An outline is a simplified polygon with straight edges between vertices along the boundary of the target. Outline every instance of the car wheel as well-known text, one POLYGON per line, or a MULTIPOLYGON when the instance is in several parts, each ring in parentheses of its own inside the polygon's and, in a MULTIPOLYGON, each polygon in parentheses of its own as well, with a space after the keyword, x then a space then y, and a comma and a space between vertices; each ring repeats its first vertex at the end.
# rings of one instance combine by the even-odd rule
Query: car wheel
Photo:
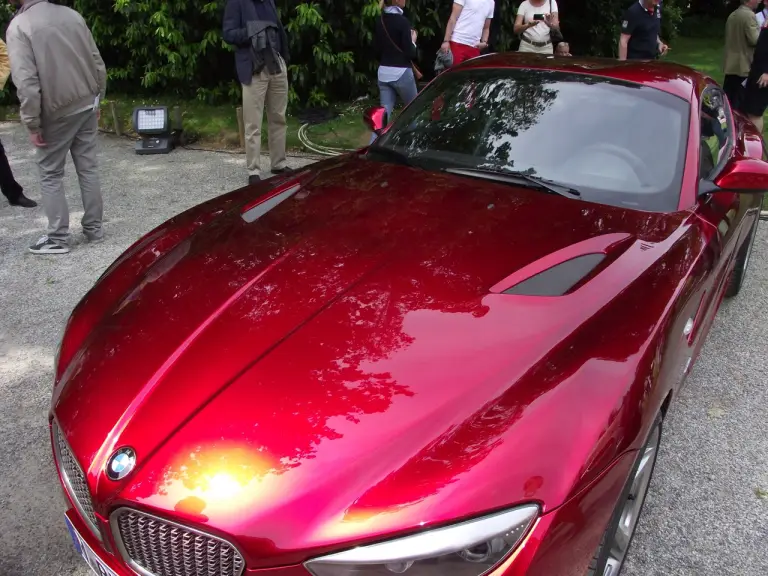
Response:
POLYGON ((740 291, 744 282, 756 236, 759 220, 754 223, 749 237, 740 250, 726 291, 725 296, 730 298, 736 296, 740 291))
POLYGON ((598 548, 587 572, 587 576, 617 576, 623 566, 649 487, 656 461, 661 435, 661 416, 655 422, 647 441, 639 452, 631 473, 598 548))

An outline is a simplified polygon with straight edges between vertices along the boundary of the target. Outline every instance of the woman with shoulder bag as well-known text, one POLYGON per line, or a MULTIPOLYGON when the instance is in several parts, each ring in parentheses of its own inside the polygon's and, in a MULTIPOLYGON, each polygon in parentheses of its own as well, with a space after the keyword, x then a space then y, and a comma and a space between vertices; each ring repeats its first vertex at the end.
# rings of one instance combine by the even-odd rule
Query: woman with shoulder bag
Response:
POLYGON ((563 40, 559 27, 559 21, 558 8, 556 0, 524 0, 519 7, 513 31, 521 37, 519 52, 553 55, 554 45, 563 40))
MULTIPOLYGON (((418 93, 416 81, 422 77, 421 73, 412 61, 417 57, 417 34, 403 13, 406 0, 384 0, 382 14, 375 25, 374 46, 379 60, 378 75, 378 85, 380 93, 380 105, 387 109, 388 120, 394 110, 398 96, 406 106, 418 93)), ((375 134, 372 134, 371 142, 375 141, 375 134)))

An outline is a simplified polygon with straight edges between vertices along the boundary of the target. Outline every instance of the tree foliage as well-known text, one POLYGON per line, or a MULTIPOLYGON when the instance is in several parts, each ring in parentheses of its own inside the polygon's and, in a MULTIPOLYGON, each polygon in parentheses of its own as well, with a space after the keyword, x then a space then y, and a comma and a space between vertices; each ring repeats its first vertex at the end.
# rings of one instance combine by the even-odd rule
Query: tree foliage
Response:
MULTIPOLYGON (((57 0, 78 10, 87 20, 108 66, 111 91, 146 94, 170 92, 211 102, 237 99, 241 91, 235 79, 232 49, 221 39, 221 21, 225 0, 57 0)), ((378 0, 308 0, 276 0, 283 21, 288 31, 292 58, 290 69, 291 89, 290 100, 293 105, 311 106, 324 105, 333 100, 353 98, 374 90, 376 64, 372 49, 372 30, 380 13, 378 0)), ((563 31, 575 54, 614 56, 622 11, 635 0, 584 0, 580 2, 560 1, 560 13, 563 31)), ((409 0, 407 13, 419 35, 419 65, 429 76, 451 7, 451 0, 409 0)), ((518 0, 497 0, 491 40, 495 51, 515 50, 519 41, 512 32, 518 0)), ((670 40, 679 24, 683 0, 663 0, 665 40, 670 40)), ((8 3, 0 3, 0 19, 7 23, 11 13, 8 3)))

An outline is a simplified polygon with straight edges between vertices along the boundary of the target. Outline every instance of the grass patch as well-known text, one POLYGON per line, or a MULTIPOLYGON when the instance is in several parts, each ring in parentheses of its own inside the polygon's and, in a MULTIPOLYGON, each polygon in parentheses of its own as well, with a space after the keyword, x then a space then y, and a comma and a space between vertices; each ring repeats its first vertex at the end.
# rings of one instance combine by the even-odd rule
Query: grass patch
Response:
MULTIPOLYGON (((239 139, 236 105, 209 105, 196 101, 182 101, 170 99, 130 99, 117 96, 114 100, 121 125, 124 133, 132 134, 132 111, 136 106, 147 105, 167 105, 171 110, 176 106, 180 107, 184 132, 188 138, 200 145, 232 149, 240 148, 239 139)), ((364 141, 367 130, 362 121, 363 105, 340 105, 340 116, 324 124, 309 127, 308 134, 313 143, 338 148, 358 148, 364 141)), ((291 150, 299 150, 303 148, 297 134, 301 124, 297 117, 289 114, 287 121, 287 147, 291 150)), ((114 124, 107 100, 102 106, 102 124, 105 129, 114 130, 114 124)), ((268 145, 268 123, 265 115, 262 127, 262 137, 263 147, 268 145)))
MULTIPOLYGON (((722 38, 699 38, 679 37, 672 46, 666 60, 691 67, 708 75, 722 85, 724 75, 722 67, 724 46, 722 38)), ((763 137, 768 141, 768 110, 764 116, 764 126, 763 137)), ((768 193, 763 198, 763 208, 768 210, 768 193)))
POLYGON ((722 65, 724 44, 722 38, 696 38, 678 37, 672 45, 665 60, 688 66, 709 75, 722 85, 723 77, 722 65))
MULTIPOLYGON (((101 103, 101 129, 115 132, 115 125, 109 103, 114 102, 122 134, 136 136, 132 128, 132 112, 136 106, 167 105, 173 118, 173 107, 180 107, 184 132, 186 140, 200 146, 235 150, 240 149, 236 105, 210 105, 196 101, 187 101, 174 98, 139 98, 116 95, 109 95, 106 101, 101 103)), ((355 149, 368 143, 369 133, 362 121, 362 110, 371 103, 363 101, 354 104, 340 105, 338 117, 325 123, 311 126, 307 130, 310 140, 317 145, 335 148, 355 149)), ((289 150, 304 150, 297 134, 301 124, 297 117, 288 115, 287 146, 289 150)), ((18 120, 18 106, 0 107, 0 120, 18 120)), ((262 140, 265 153, 268 142, 268 123, 265 115, 262 130, 262 140)))

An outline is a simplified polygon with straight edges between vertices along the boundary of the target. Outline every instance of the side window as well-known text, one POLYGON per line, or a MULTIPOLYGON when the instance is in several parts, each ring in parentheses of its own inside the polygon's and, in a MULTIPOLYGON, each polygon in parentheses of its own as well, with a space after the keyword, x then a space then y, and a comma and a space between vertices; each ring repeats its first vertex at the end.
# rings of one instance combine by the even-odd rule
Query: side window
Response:
POLYGON ((733 143, 733 129, 730 122, 729 105, 725 94, 716 87, 708 86, 702 94, 700 116, 700 148, 699 171, 700 178, 709 178, 722 168, 724 162, 733 143))

